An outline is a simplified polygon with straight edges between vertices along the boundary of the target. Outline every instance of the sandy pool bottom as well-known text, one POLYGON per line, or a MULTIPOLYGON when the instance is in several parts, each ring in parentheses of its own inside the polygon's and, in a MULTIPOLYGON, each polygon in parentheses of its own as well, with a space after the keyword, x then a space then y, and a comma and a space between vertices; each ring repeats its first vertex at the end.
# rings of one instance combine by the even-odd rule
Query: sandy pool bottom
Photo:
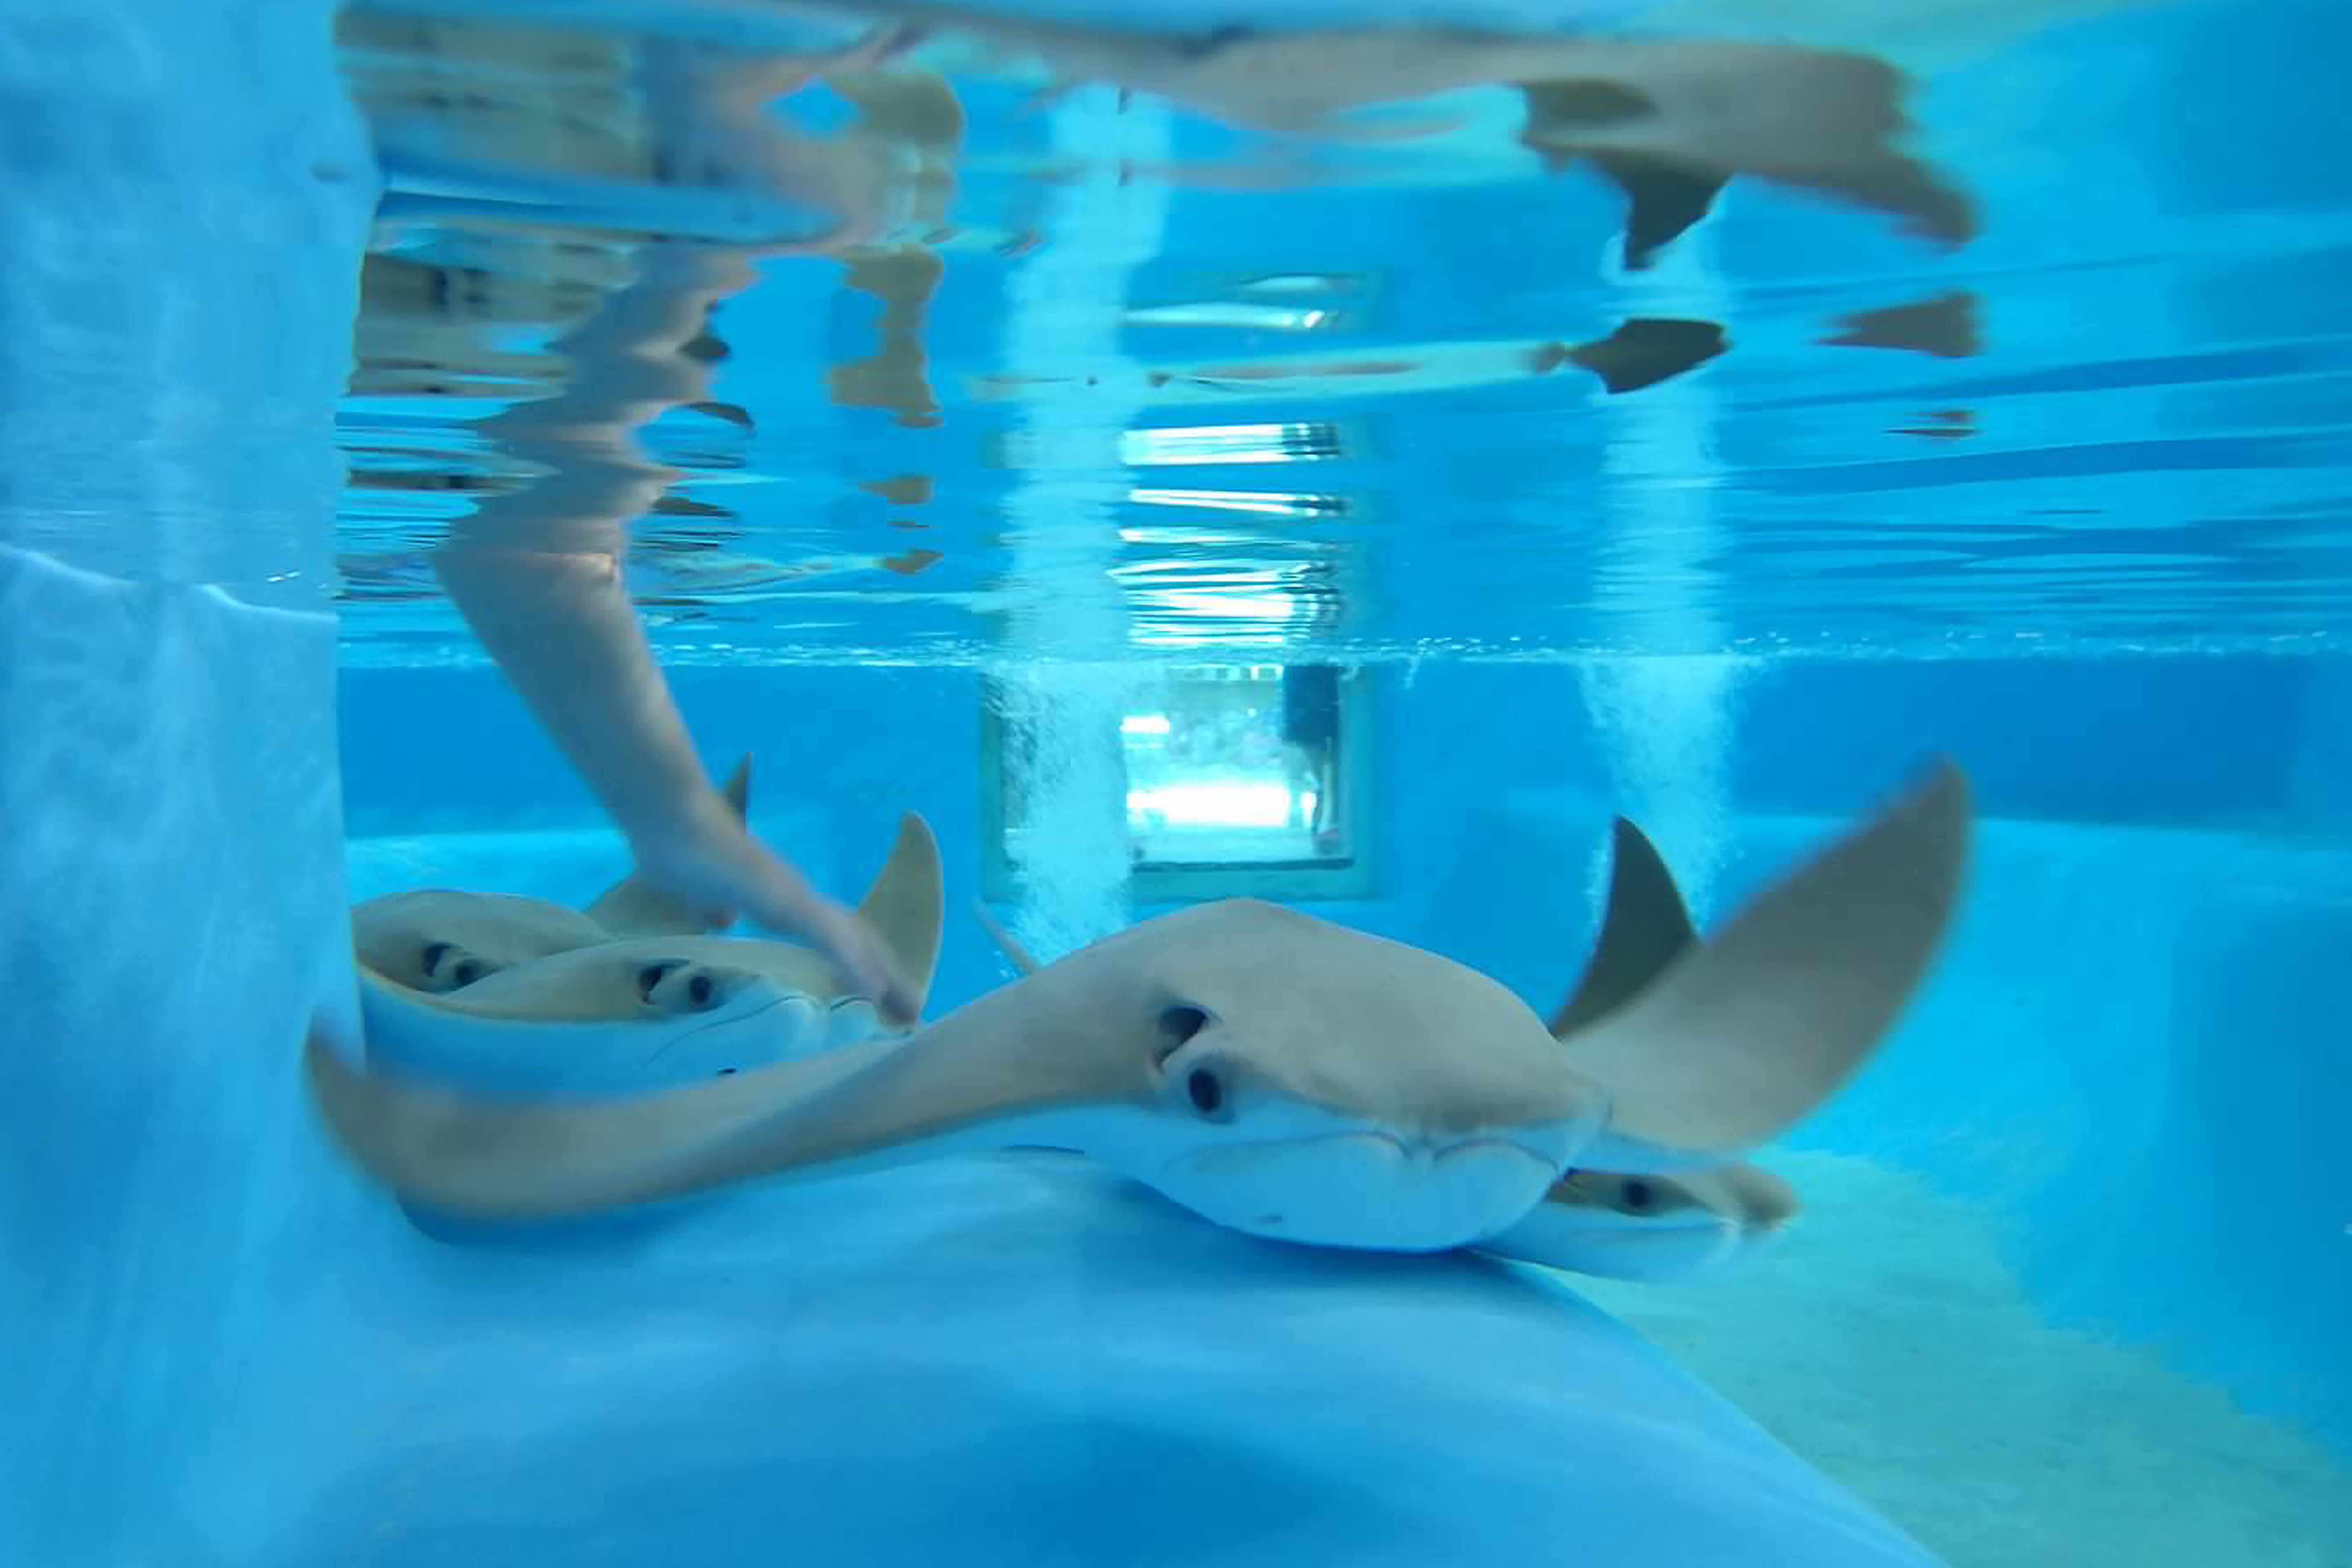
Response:
POLYGON ((1782 1245, 1721 1284, 1672 1287, 1579 1279, 1576 1288, 1647 1336, 1803 1456, 1850 1486, 1958 1568, 2352 1568, 2352 1477, 2294 1429, 2241 1413, 2223 1392, 2170 1372, 2152 1352, 2045 1324, 1999 1258, 1990 1215, 1864 1159, 1779 1152, 1766 1160, 1805 1194, 1808 1212, 1782 1245))

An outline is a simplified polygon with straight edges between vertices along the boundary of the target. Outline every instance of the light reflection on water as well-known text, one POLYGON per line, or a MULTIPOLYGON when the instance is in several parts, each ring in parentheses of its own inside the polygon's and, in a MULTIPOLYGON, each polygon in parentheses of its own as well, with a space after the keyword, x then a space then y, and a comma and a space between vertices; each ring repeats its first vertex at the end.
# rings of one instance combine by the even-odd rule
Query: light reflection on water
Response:
POLYGON ((1459 31, 1146 35, 861 6, 805 17, 767 7, 717 47, 705 6, 630 7, 628 26, 562 28, 403 0, 347 12, 342 53, 388 172, 341 435, 352 468, 340 533, 348 641, 359 660, 473 657, 439 598, 428 552, 446 538, 627 526, 631 577, 667 658, 782 660, 885 656, 988 662, 1024 607, 1108 580, 1126 607, 1070 658, 1284 647, 1346 658, 1666 651, 2320 646, 2348 606, 2341 422, 2352 410, 2352 327, 2327 285, 2352 238, 2352 184, 2271 142, 2259 100, 2205 110, 2185 94, 2227 59, 2250 78, 2287 58, 2309 5, 2015 4, 1958 21, 1919 7, 1873 35, 1835 7, 1615 6, 1616 32, 1515 38, 1459 31), (1102 178, 1168 191, 1159 253, 1130 269, 1115 352, 1072 362, 1044 326, 1004 332, 1016 271, 1079 239, 1051 228, 1057 188, 1102 178), (1171 116, 1165 151, 1140 159, 1054 144, 1050 93, 1076 83, 1171 116), (1078 474, 1114 497, 1098 550, 1039 549, 1038 479, 1078 474), (1120 408, 1118 458, 1057 440, 1055 408, 1120 408))

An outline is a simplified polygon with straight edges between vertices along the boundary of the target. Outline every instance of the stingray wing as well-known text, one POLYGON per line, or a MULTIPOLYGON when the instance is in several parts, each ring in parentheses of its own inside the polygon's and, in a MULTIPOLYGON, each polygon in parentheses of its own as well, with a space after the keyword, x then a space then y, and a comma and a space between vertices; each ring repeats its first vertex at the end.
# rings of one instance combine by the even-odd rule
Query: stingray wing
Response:
POLYGON ((879 935, 914 994, 916 1009, 919 1012, 935 976, 943 934, 943 872, 937 839, 927 820, 918 811, 904 812, 891 852, 861 901, 857 912, 879 935))
POLYGON ((912 1037, 866 1042, 646 1094, 598 1100, 522 1099, 430 1082, 373 1061, 363 1068, 315 1028, 306 1051, 310 1082, 325 1121, 353 1162, 405 1196, 457 1213, 505 1218, 576 1214, 671 1197, 768 1174, 830 1175, 908 1162, 948 1151, 1037 1142, 1030 1119, 1079 1102, 1132 1101, 1143 1090, 1151 1018, 1106 1029, 1110 1000, 1134 988, 1125 960, 1113 956, 1016 982, 970 1002, 912 1037))
POLYGON ((1621 816, 1614 822, 1612 878, 1602 927, 1588 966, 1575 991, 1548 1023, 1556 1039, 1585 1028, 1634 998, 1698 940, 1677 885, 1656 847, 1636 825, 1621 816))
MULTIPOLYGON (((716 929, 681 904, 634 874, 613 885, 585 908, 587 916, 615 937, 698 934, 716 929)), ((721 792, 740 823, 746 818, 751 756, 747 752, 727 781, 721 792)))
POLYGON ((1635 997, 1571 1038, 1577 1069, 1606 1084, 1613 1095, 1610 1126, 1580 1163, 1618 1171, 1661 1171, 1719 1164, 1776 1134, 1822 1102, 1863 1064, 1922 981, 1958 899, 1970 837, 1970 792, 1959 769, 1943 762, 1920 786, 1758 898, 1708 941, 1687 948, 1635 997))

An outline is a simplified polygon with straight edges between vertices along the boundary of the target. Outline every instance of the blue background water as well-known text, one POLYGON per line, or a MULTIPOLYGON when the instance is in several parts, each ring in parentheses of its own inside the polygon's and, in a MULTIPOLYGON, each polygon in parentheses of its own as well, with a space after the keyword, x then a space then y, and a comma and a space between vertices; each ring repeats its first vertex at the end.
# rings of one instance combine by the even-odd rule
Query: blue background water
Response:
MULTIPOLYGON (((1129 639, 1278 635, 1286 643, 1389 653, 1574 649, 1992 653, 2094 642, 2105 650, 2325 648, 2343 635, 2352 564, 2339 432, 2352 407, 2352 320, 2335 280, 2352 254, 2352 170, 2333 156, 2334 84, 2303 64, 2346 24, 2319 0, 2055 7, 2039 29, 1932 12, 1900 26, 1809 12, 1785 28, 1921 62, 1917 143, 1981 208, 1983 231, 1959 247, 1921 242, 1879 215, 1737 180, 1712 217, 1640 275, 1612 266, 1622 201, 1603 182, 1496 165, 1485 142, 1341 147, 1316 163, 1352 178, 1302 189, 1171 184, 1149 258, 1106 274, 1121 304, 1228 300, 1233 279, 1268 273, 1357 274, 1367 289, 1332 300, 1353 322, 1333 334, 1127 322, 1105 336, 1106 416, 1133 427, 1331 421, 1339 455, 1309 463, 1138 468, 1119 484, 1340 495, 1355 508, 1339 521, 1269 521, 1167 507, 1118 506, 1104 521, 1150 533, 1090 546, 1127 586, 1092 653, 1124 658, 1129 639), (1143 372, 1285 353, 1370 360, 1455 341, 1587 340, 1640 313, 1720 321, 1732 349, 1691 375, 1615 399, 1574 372, 1416 395, 1334 385, 1171 404, 1139 384, 1143 372), (1968 358, 1824 345, 1838 317, 1969 291, 1982 346, 1968 358), (1304 592, 1314 572, 1337 603, 1266 626, 1265 598, 1304 592), (1919 437, 1942 409, 1973 414, 1966 438, 1919 437)), ((821 369, 873 353, 877 306, 823 261, 779 261, 716 317, 737 353, 719 367, 713 393, 754 413, 750 434, 683 412, 654 422, 646 444, 685 471, 677 493, 732 510, 743 556, 785 565, 834 562, 830 574, 730 596, 641 542, 633 562, 672 658, 768 659, 874 653, 952 662, 1002 652, 1004 619, 1058 586, 1023 549, 1058 542, 1013 506, 1043 483, 1102 476, 1054 436, 1029 457, 1022 407, 983 398, 971 378, 1006 371, 1022 263, 990 248, 1040 224, 1044 174, 1076 163, 1014 83, 959 76, 975 156, 958 171, 955 244, 922 333, 942 422, 921 429, 830 399, 821 369), (908 508, 856 488, 901 472, 933 476, 935 499, 908 508), (870 563, 914 545, 941 559, 901 579, 870 563)), ((1245 177, 1290 169, 1281 145, 1172 111, 1154 158, 1245 177)), ((452 497, 347 490, 343 548, 413 552, 452 497)), ((363 469, 387 433, 449 447, 447 407, 425 399, 352 399, 343 408, 344 442, 363 469)), ((354 621, 363 655, 437 659, 465 646, 447 616, 375 604, 354 621)), ((1775 24, 1722 5, 1715 34, 1775 37, 1775 24)), ((640 542, 691 525, 651 519, 640 542)))

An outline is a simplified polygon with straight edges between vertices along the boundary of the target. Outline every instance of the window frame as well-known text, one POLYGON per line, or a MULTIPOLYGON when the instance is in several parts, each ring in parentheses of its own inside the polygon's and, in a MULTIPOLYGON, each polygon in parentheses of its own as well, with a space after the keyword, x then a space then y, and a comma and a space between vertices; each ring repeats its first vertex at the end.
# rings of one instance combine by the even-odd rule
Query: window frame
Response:
MULTIPOLYGON (((1129 867, 1130 895, 1139 903, 1185 903, 1248 896, 1284 903, 1360 900, 1377 898, 1374 683, 1370 666, 1341 665, 1339 685, 1339 743, 1334 767, 1341 782, 1340 799, 1348 856, 1321 861, 1138 861, 1129 867)), ((1023 892, 1021 875, 1007 845, 1005 723, 997 697, 997 677, 982 675, 980 703, 982 871, 982 897, 994 903, 1018 901, 1023 892)), ((1255 665, 1306 661, 1233 658, 1199 660, 1200 664, 1255 665)))

